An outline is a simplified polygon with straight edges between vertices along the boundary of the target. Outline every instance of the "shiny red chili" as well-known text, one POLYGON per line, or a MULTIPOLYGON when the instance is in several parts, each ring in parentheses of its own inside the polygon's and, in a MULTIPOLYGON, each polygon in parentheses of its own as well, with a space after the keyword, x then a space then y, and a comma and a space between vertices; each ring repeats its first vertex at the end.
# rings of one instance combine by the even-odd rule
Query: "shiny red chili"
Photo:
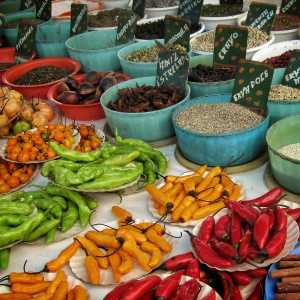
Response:
POLYGON ((287 228, 285 228, 280 231, 275 233, 270 239, 270 240, 267 244, 264 250, 265 255, 270 258, 273 257, 277 256, 283 249, 285 245, 287 237, 287 228))
POLYGON ((222 286, 222 295, 221 295, 223 300, 230 300, 231 298, 231 292, 233 287, 233 283, 232 279, 227 273, 223 272, 218 272, 219 277, 220 275, 222 286))
POLYGON ((239 250, 239 260, 240 262, 244 261, 247 257, 248 256, 251 242, 251 238, 252 234, 250 230, 247 230, 245 234, 241 240, 239 250))
POLYGON ((280 231, 287 227, 287 215, 285 211, 281 208, 280 207, 276 207, 275 210, 276 229, 278 231, 280 231))
POLYGON ((270 233, 273 228, 275 224, 275 217, 274 212, 270 209, 268 209, 267 213, 269 216, 269 231, 270 233))
POLYGON ((196 279, 200 279, 200 272, 201 272, 198 260, 196 259, 195 259, 191 261, 187 267, 185 273, 185 275, 196 279))
POLYGON ((249 247, 248 254, 248 258, 252 260, 254 260, 259 257, 260 253, 260 251, 257 247, 256 245, 251 244, 249 247))
POLYGON ((214 232, 215 237, 219 240, 223 241, 227 241, 230 237, 230 233, 231 217, 230 215, 224 215, 216 222, 214 232))
POLYGON ((233 300, 243 300, 241 293, 238 286, 233 284, 232 288, 231 297, 230 299, 233 300))
POLYGON ((225 203, 228 208, 239 215, 241 219, 251 224, 254 224, 259 214, 257 210, 254 208, 250 206, 244 205, 234 201, 226 201, 225 203))
POLYGON ((216 300, 216 294, 215 290, 212 289, 207 295, 201 298, 201 300, 216 300))
POLYGON ((177 291, 176 296, 171 300, 195 300, 197 297, 200 291, 200 287, 198 281, 195 279, 191 279, 181 285, 180 286, 177 291))
POLYGON ((208 216, 203 222, 197 235, 200 239, 207 242, 208 241, 212 238, 212 236, 214 229, 215 225, 215 221, 213 216, 208 216))
POLYGON ((260 300, 263 298, 262 291, 263 293, 262 286, 261 280, 256 286, 254 291, 253 292, 247 300, 260 300))
POLYGON ((263 207, 271 206, 277 204, 284 194, 284 192, 281 188, 275 187, 277 188, 274 188, 268 192, 259 197, 249 200, 241 201, 242 204, 250 205, 254 205, 258 206, 263 207))
POLYGON ((248 272, 232 272, 231 275, 233 279, 236 284, 244 286, 250 284, 250 283, 252 279, 247 273, 248 272))
POLYGON ((136 283, 137 285, 138 280, 132 280, 125 283, 121 284, 116 287, 104 297, 104 300, 120 300, 123 295, 128 291, 128 289, 135 286, 136 283))
POLYGON ((257 219, 254 225, 253 232, 253 237, 259 249, 263 249, 265 246, 269 238, 270 218, 268 214, 266 213, 262 213, 257 219))
POLYGON ((256 278, 265 277, 267 273, 267 270, 263 268, 260 268, 256 269, 247 271, 248 275, 254 278, 256 278))
POLYGON ((231 242, 233 246, 237 248, 239 244, 242 237, 242 231, 241 218, 235 213, 232 214, 231 228, 230 233, 231 231, 231 242))
POLYGON ((175 271, 183 269, 186 269, 190 262, 195 259, 195 258, 192 252, 189 252, 174 256, 167 260, 160 268, 161 269, 163 269, 171 271, 175 271))
POLYGON ((211 245, 214 250, 220 255, 226 258, 233 259, 237 259, 238 253, 237 254, 237 249, 235 248, 231 245, 229 243, 218 241, 216 239, 211 241, 211 245))
POLYGON ((294 218, 294 220, 298 220, 300 217, 300 208, 295 208, 297 209, 286 209, 284 210, 288 213, 287 214, 294 218))

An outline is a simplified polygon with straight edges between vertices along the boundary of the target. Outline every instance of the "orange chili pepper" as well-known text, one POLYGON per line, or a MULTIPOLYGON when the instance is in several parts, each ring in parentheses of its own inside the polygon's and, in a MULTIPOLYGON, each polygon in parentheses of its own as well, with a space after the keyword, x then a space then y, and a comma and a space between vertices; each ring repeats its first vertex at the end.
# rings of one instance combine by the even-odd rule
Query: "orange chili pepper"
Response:
MULTIPOLYGON (((119 268, 121 264, 121 258, 119 254, 117 253, 111 254, 113 255, 108 256, 109 262, 111 266, 115 283, 119 283, 122 275, 119 271, 119 268)), ((111 249, 107 252, 110 253, 114 251, 111 249)))
POLYGON ((192 216, 197 209, 199 208, 198 201, 193 201, 189 206, 185 208, 180 216, 180 222, 189 222, 187 221, 191 220, 192 216))
POLYGON ((33 298, 30 299, 39 300, 49 300, 51 299, 51 295, 44 293, 43 294, 39 294, 39 295, 33 298))
POLYGON ((119 272, 123 274, 126 274, 130 272, 133 268, 133 262, 129 254, 126 252, 122 250, 121 250, 117 253, 120 255, 121 259, 121 263, 118 269, 119 272))
POLYGON ((13 272, 9 275, 9 279, 11 284, 16 283, 26 283, 31 284, 41 282, 45 281, 42 274, 35 274, 19 273, 13 272))
POLYGON ((221 180, 219 176, 215 177, 214 177, 211 182, 207 187, 207 189, 212 188, 213 188, 218 184, 219 184, 221 180))
POLYGON ((149 262, 149 266, 152 268, 157 267, 160 263, 162 259, 162 255, 160 250, 157 246, 152 243, 147 241, 141 244, 141 249, 150 254, 151 254, 151 258, 149 262))
POLYGON ((179 195, 178 194, 175 200, 174 203, 173 211, 178 207, 183 200, 186 195, 185 191, 184 190, 180 192, 179 195))
POLYGON ((219 201, 205 206, 203 207, 198 208, 194 213, 192 217, 193 220, 197 220, 203 218, 204 218, 213 213, 214 213, 222 208, 226 207, 223 201, 219 201))
POLYGON ((112 213, 121 221, 125 223, 129 223, 133 221, 133 218, 131 213, 124 209, 119 206, 112 206, 112 213))
POLYGON ((87 255, 85 258, 85 267, 86 271, 89 281, 89 283, 96 285, 99 285, 100 283, 100 270, 98 266, 98 262, 97 261, 93 256, 87 255))
POLYGON ((73 289, 69 291, 67 296, 67 300, 75 300, 75 294, 74 289, 73 289))
POLYGON ((75 300, 88 300, 89 298, 87 291, 84 287, 78 285, 72 290, 74 290, 75 298, 75 300))
POLYGON ((160 189, 160 191, 164 192, 164 193, 171 189, 172 187, 173 189, 173 183, 169 182, 166 182, 160 189))
POLYGON ((214 188, 213 192, 206 196, 207 197, 202 198, 202 200, 212 202, 217 200, 222 196, 224 189, 223 185, 221 184, 217 184, 214 188))
POLYGON ((189 206, 191 203, 195 201, 195 198, 191 196, 186 196, 176 209, 172 212, 171 218, 173 222, 178 222, 180 218, 180 216, 185 208, 189 206))
POLYGON ((169 197, 164 193, 158 189, 153 185, 149 185, 149 184, 144 187, 146 191, 150 194, 153 200, 163 206, 168 210, 170 210, 173 208, 173 204, 169 197))
POLYGON ((59 285, 57 289, 56 290, 55 294, 53 295, 53 299, 58 300, 65 300, 68 294, 68 282, 66 281, 62 281, 59 285))
POLYGON ((196 185, 200 183, 202 179, 202 176, 195 176, 193 177, 188 179, 183 183, 185 192, 188 194, 190 193, 194 193, 196 189, 196 185))
POLYGON ((207 165, 202 165, 204 166, 201 166, 197 169, 195 171, 196 174, 202 177, 203 177, 204 174, 207 169, 207 165))
POLYGON ((168 197, 170 199, 174 198, 175 199, 176 197, 180 192, 183 188, 183 187, 182 183, 176 183, 172 189, 170 189, 165 193, 168 197))
POLYGON ((198 175, 193 174, 189 174, 191 175, 180 176, 179 175, 175 181, 175 183, 179 183, 180 182, 182 183, 188 179, 192 178, 193 177, 198 175))
POLYGON ((229 200, 234 201, 240 200, 239 199, 241 195, 241 186, 237 184, 235 184, 233 188, 232 194, 229 196, 229 200))
POLYGON ((116 230, 112 229, 111 229, 107 228, 109 229, 103 229, 101 232, 101 233, 112 236, 115 236, 116 232, 116 230))
POLYGON ((165 231, 163 226, 157 223, 144 222, 142 223, 135 224, 135 227, 137 227, 144 231, 145 230, 149 228, 151 226, 152 230, 153 229, 160 235, 164 234, 165 231))
POLYGON ((64 271, 60 270, 61 271, 57 272, 55 277, 53 281, 52 281, 47 289, 47 294, 48 294, 52 297, 55 293, 58 287, 62 281, 66 281, 67 279, 66 275, 65 275, 64 271))
POLYGON ((49 287, 50 283, 45 281, 44 282, 34 283, 36 284, 31 284, 15 283, 11 285, 11 291, 15 293, 31 294, 31 295, 43 292, 44 291, 49 287))
POLYGON ((149 241, 156 245, 159 248, 164 252, 170 252, 172 249, 172 247, 168 241, 161 236, 156 233, 156 231, 150 228, 151 229, 147 230, 146 235, 149 241))
POLYGON ((90 231, 85 234, 85 236, 86 238, 92 241, 98 246, 106 248, 111 248, 115 249, 119 247, 119 243, 115 237, 114 236, 110 236, 101 232, 91 231, 90 231))
POLYGON ((227 193, 227 196, 230 196, 233 190, 234 184, 232 180, 225 174, 221 176, 221 182, 224 187, 224 189, 227 193))
POLYGON ((4 294, 0 294, 0 300, 25 300, 32 299, 32 297, 30 295, 21 293, 2 293, 4 294))
POLYGON ((222 171, 220 167, 213 167, 200 183, 198 185, 196 189, 196 192, 199 193, 206 189, 211 182, 213 178, 221 174, 222 171))
POLYGON ((213 192, 214 188, 213 187, 209 187, 211 188, 208 188, 204 190, 197 195, 197 199, 201 200, 208 196, 209 194, 213 192))
POLYGON ((169 183, 174 183, 178 177, 179 176, 174 176, 170 175, 166 177, 166 182, 169 183))

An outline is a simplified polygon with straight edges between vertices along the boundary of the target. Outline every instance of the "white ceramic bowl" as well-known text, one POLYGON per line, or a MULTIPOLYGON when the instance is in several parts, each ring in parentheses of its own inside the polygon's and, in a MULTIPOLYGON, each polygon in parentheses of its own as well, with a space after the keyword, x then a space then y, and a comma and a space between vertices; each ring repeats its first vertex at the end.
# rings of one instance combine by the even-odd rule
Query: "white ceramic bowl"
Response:
MULTIPOLYGON (((264 44, 261 45, 253 48, 247 49, 246 55, 246 59, 252 59, 255 53, 263 49, 267 48, 274 42, 275 38, 273 34, 271 33, 269 41, 264 44)), ((208 52, 196 50, 195 49, 194 51, 192 47, 192 53, 196 55, 211 55, 212 53, 213 52, 208 52)), ((193 41, 200 35, 204 33, 202 33, 195 36, 191 39, 191 45, 193 45, 193 41)))
POLYGON ((105 0, 103 1, 104 3, 104 9, 122 8, 127 8, 129 6, 129 2, 131 1, 127 0, 105 0))
POLYGON ((177 14, 178 9, 178 5, 176 6, 160 8, 145 8, 145 14, 150 18, 154 18, 161 17, 167 15, 172 15, 176 16, 177 14))

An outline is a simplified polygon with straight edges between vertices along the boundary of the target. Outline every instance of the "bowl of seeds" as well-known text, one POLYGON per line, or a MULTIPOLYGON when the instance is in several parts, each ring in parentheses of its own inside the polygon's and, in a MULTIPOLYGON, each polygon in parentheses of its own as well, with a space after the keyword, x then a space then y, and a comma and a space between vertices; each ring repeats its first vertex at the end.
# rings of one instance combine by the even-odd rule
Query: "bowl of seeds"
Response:
POLYGON ((273 85, 270 90, 268 100, 268 108, 270 116, 270 123, 272 124, 277 121, 286 117, 300 113, 300 89, 278 84, 279 85, 273 85))
POLYGON ((299 131, 300 133, 300 115, 298 114, 283 119, 273 124, 267 133, 266 137, 268 148, 270 162, 272 173, 276 181, 286 189, 296 194, 300 194, 300 140, 299 131))
POLYGON ((187 84, 185 91, 181 91, 178 87, 174 86, 166 87, 156 87, 156 76, 151 77, 145 77, 133 79, 113 86, 102 94, 100 101, 105 113, 108 124, 113 133, 116 129, 121 136, 141 139, 149 142, 160 141, 174 136, 174 129, 172 123, 172 114, 176 107, 189 100, 190 94, 190 89, 187 84))
MULTIPOLYGON (((248 27, 248 36, 247 51, 246 58, 251 59, 254 54, 258 51, 267 47, 273 43, 274 39, 274 35, 268 35, 264 32, 256 28, 248 27)), ((210 30, 212 31, 205 32, 198 35, 191 39, 192 52, 197 55, 207 55, 213 53, 214 47, 215 30, 210 30)))
POLYGON ((175 50, 181 54, 186 54, 187 50, 179 44, 169 45, 164 45, 163 40, 150 40, 147 41, 135 43, 123 48, 118 52, 118 56, 123 72, 134 78, 141 77, 152 76, 156 75, 157 68, 157 64, 160 48, 164 46, 168 49, 175 50))
POLYGON ((177 15, 179 0, 145 0, 145 14, 149 17, 147 18, 152 18, 159 17, 167 15, 177 15))
POLYGON ((117 55, 118 51, 129 44, 133 43, 133 41, 126 44, 116 45, 116 39, 117 29, 106 29, 108 30, 91 31, 76 35, 68 39, 65 44, 70 57, 80 62, 85 72, 94 71, 116 71, 120 69, 120 63, 117 55))
POLYGON ((194 99, 181 105, 175 111, 172 117, 178 145, 183 155, 189 160, 198 164, 206 164, 210 166, 218 165, 225 167, 243 164, 255 159, 265 150, 265 135, 268 128, 269 120, 269 115, 263 116, 243 106, 230 102, 231 95, 220 95, 201 97, 194 99))
POLYGON ((231 93, 234 85, 235 69, 230 68, 216 67, 213 66, 213 55, 201 55, 191 57, 190 62, 190 66, 188 80, 189 84, 191 88, 191 98, 195 98, 203 96, 222 94, 231 93))
POLYGON ((202 8, 201 14, 200 21, 204 23, 207 30, 214 30, 218 24, 237 25, 239 20, 245 16, 248 12, 243 11, 243 5, 237 4, 217 4, 205 3, 202 8))
POLYGON ((4 84, 19 92, 28 99, 37 98, 46 99, 49 88, 53 85, 65 79, 69 76, 75 75, 80 70, 81 66, 79 62, 69 58, 63 57, 54 57, 52 58, 42 58, 26 62, 12 67, 3 74, 2 79, 4 84))

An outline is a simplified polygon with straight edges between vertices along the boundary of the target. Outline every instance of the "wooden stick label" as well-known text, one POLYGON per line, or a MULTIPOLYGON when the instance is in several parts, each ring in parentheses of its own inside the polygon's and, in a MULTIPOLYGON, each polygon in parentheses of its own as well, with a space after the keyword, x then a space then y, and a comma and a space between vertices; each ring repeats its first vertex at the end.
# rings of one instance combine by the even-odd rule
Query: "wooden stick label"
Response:
POLYGON ((284 77, 282 83, 284 85, 290 86, 291 87, 300 88, 300 50, 294 50, 288 66, 285 71, 284 77))
POLYGON ((259 113, 264 114, 267 110, 267 102, 272 80, 273 74, 273 68, 267 64, 256 62, 251 61, 243 60, 240 65, 235 79, 235 82, 231 101, 241 105, 246 106, 251 108, 259 113))
POLYGON ((24 23, 20 23, 18 26, 18 33, 16 45, 15 47, 16 49, 17 56, 22 57, 27 57, 27 58, 31 56, 35 49, 35 42, 36 26, 25 22, 24 23))
POLYGON ((197 24, 199 24, 199 20, 202 8, 203 2, 203 0, 180 0, 178 10, 178 16, 184 17, 188 19, 191 23, 192 25, 197 24))
POLYGON ((256 2, 251 2, 245 23, 246 26, 257 28, 269 34, 271 30, 276 13, 277 7, 276 5, 266 3, 256 2))
POLYGON ((42 20, 46 21, 50 19, 51 19, 52 13, 52 3, 51 5, 52 0, 37 0, 36 3, 36 18, 42 20))
POLYGON ((143 18, 145 13, 145 0, 133 0, 132 9, 133 12, 141 18, 143 18))
POLYGON ((300 15, 300 0, 282 0, 280 11, 282 13, 287 14, 300 15))
POLYGON ((88 20, 87 11, 88 11, 87 4, 82 4, 72 3, 71 8, 71 16, 70 35, 72 36, 87 31, 87 18, 88 20))
POLYGON ((138 15, 137 15, 131 11, 127 11, 129 12, 123 14, 118 17, 118 25, 116 39, 116 44, 118 45, 127 43, 134 39, 134 35, 137 21, 138 19, 138 15))
POLYGON ((227 25, 218 25, 215 32, 214 49, 213 60, 215 65, 217 66, 232 67, 237 65, 241 59, 245 58, 247 49, 247 45, 248 29, 244 27, 235 26, 227 25))

